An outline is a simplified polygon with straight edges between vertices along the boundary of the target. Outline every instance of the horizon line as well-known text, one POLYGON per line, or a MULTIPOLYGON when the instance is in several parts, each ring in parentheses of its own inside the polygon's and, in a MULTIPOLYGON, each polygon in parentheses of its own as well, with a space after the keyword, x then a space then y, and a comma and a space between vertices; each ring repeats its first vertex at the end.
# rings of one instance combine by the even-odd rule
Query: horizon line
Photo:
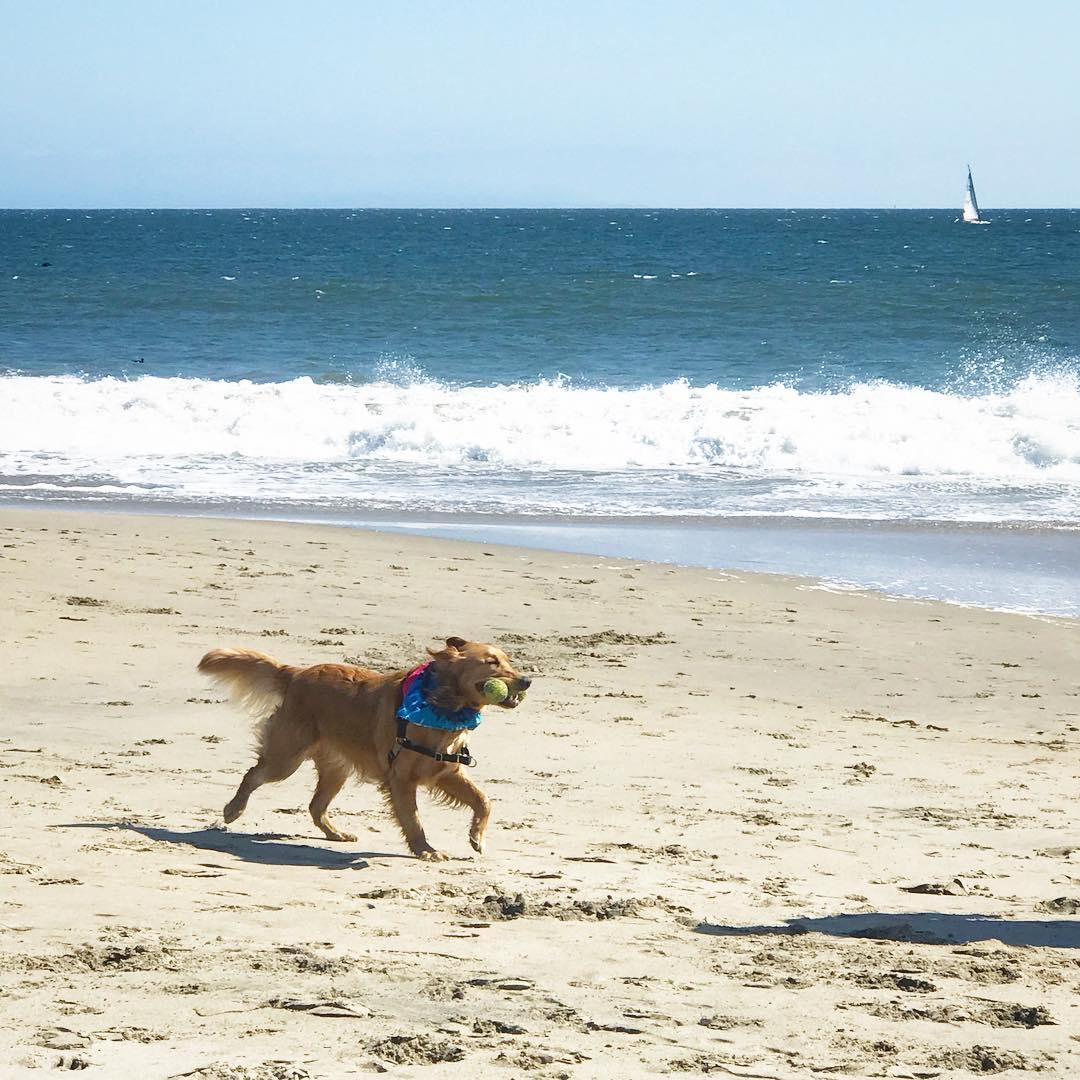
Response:
MULTIPOLYGON (((382 204, 360 205, 291 205, 261 204, 96 206, 88 205, 66 206, 2 206, 0 212, 70 212, 245 211, 413 211, 417 212, 506 211, 685 211, 808 212, 853 211, 871 212, 914 211, 957 212, 957 207, 949 205, 884 206, 854 205, 814 206, 772 205, 740 206, 615 204, 517 205, 394 205, 382 204)), ((1030 206, 982 206, 982 210, 998 212, 1029 211, 1077 211, 1080 206, 1034 205, 1030 206)))

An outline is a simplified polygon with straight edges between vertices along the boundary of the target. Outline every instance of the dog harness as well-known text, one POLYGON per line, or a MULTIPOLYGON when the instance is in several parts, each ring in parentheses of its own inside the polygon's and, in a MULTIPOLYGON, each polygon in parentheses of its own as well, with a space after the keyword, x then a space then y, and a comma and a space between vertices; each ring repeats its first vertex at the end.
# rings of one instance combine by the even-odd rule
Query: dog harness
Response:
POLYGON ((474 767, 476 762, 465 746, 459 753, 440 753, 407 738, 407 728, 409 724, 445 731, 473 730, 480 724, 481 716, 479 709, 462 708, 450 714, 437 711, 428 701, 428 694, 433 690, 434 674, 431 662, 418 667, 407 675, 402 685, 402 702, 397 711, 397 735, 394 748, 390 751, 389 760, 391 764, 402 749, 408 749, 438 761, 474 767))

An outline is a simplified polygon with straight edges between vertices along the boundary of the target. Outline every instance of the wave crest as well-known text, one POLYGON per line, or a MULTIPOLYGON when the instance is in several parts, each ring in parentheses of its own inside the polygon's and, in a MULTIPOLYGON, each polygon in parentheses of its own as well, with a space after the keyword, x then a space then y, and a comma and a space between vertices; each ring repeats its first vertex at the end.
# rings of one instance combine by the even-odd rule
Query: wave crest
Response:
POLYGON ((1003 392, 969 396, 885 383, 859 383, 837 392, 803 392, 778 383, 741 391, 679 382, 633 389, 579 387, 560 381, 472 389, 413 379, 358 385, 325 385, 306 378, 268 384, 148 377, 133 380, 0 376, 0 452, 9 459, 51 454, 100 464, 135 457, 205 458, 238 457, 287 462, 340 462, 452 466, 483 464, 513 470, 623 471, 722 468, 766 475, 893 476, 966 476, 982 480, 1037 479, 1067 481, 1080 478, 1080 380, 1075 373, 1030 375, 1003 392))

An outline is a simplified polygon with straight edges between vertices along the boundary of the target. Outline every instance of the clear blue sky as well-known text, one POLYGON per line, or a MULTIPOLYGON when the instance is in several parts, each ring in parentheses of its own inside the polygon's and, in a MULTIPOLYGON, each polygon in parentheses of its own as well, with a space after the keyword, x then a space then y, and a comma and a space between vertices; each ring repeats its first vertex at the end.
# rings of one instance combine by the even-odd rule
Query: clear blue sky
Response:
POLYGON ((781 0, 436 0, 0 0, 0 206, 955 206, 961 197, 964 163, 971 160, 984 206, 1080 206, 1080 4, 1067 2, 781 0))

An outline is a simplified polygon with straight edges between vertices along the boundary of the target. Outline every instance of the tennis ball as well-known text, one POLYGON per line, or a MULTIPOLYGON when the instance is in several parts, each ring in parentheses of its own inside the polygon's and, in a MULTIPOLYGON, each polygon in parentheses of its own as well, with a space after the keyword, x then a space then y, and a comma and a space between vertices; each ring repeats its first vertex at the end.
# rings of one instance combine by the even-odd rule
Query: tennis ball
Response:
POLYGON ((509 689, 505 681, 497 678, 491 678, 484 683, 482 689, 487 701, 492 704, 498 704, 506 700, 509 695, 509 689))

